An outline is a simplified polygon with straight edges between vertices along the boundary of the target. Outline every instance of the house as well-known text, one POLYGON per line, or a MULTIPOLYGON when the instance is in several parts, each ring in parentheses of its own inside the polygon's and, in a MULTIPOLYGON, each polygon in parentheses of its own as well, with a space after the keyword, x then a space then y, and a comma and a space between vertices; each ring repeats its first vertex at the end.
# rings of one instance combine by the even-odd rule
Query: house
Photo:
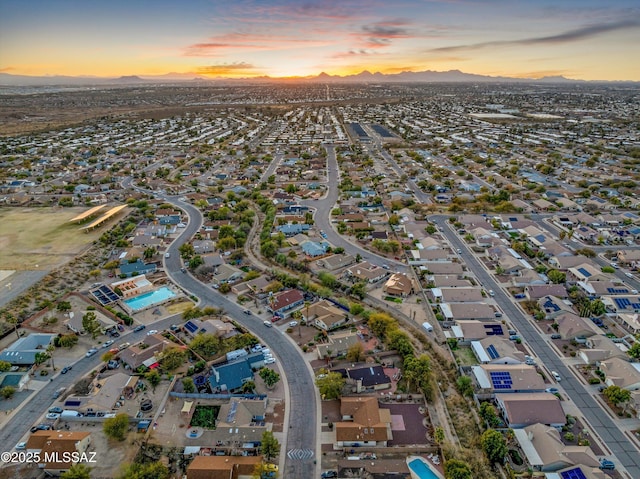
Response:
POLYGON ((240 280, 244 277, 245 272, 231 265, 227 264, 222 264, 216 268, 212 279, 212 283, 219 285, 226 283, 233 283, 240 280))
POLYGON ((551 393, 544 392, 540 393, 502 394, 495 394, 495 401, 498 408, 501 412, 509 428, 523 428, 538 423, 560 429, 566 424, 566 416, 558 397, 551 393))
POLYGON ((77 461, 73 461, 72 455, 86 453, 91 445, 91 435, 89 432, 77 431, 49 431, 37 431, 30 436, 27 442, 26 449, 30 452, 39 453, 39 458, 38 467, 44 470, 45 474, 50 475, 59 475, 68 470, 77 461))
POLYGON ((322 330, 329 331, 344 325, 349 320, 344 310, 341 309, 329 301, 327 300, 322 300, 312 304, 303 310, 305 320, 309 325, 313 325, 322 330))
POLYGON ((135 260, 137 261, 132 262, 128 262, 120 263, 119 267, 120 275, 125 277, 129 277, 153 273, 156 271, 157 267, 156 263, 145 263, 140 259, 135 260))
POLYGON ((580 348, 578 355, 586 365, 594 365, 599 362, 605 361, 611 358, 615 357, 626 360, 628 355, 615 343, 608 337, 600 335, 595 335, 588 338, 585 343, 586 348, 580 348))
POLYGON ((467 279, 460 278, 455 275, 427 275, 426 280, 429 283, 438 288, 446 288, 467 287, 472 286, 471 282, 467 279))
POLYGON ((350 347, 358 343, 359 341, 359 337, 357 333, 349 331, 345 331, 327 335, 327 343, 321 343, 317 344, 316 349, 319 359, 339 356, 347 353, 350 347))
POLYGON ((0 353, 0 360, 10 363, 13 366, 32 366, 36 361, 36 354, 46 353, 47 348, 55 336, 54 334, 45 334, 35 333, 20 338, 0 353))
POLYGON ((358 282, 360 281, 368 283, 374 283, 383 279, 388 273, 386 270, 376 265, 371 264, 365 261, 357 264, 348 269, 344 272, 344 276, 354 282, 358 282))
POLYGON ((446 320, 469 320, 473 319, 478 320, 483 320, 494 319, 496 311, 493 306, 491 306, 485 303, 441 303, 437 305, 444 316, 446 320))
POLYGON ((266 295, 265 290, 271 282, 264 276, 259 277, 245 282, 234 284, 231 289, 233 293, 238 295, 245 294, 250 294, 255 295, 259 297, 262 295, 266 295))
POLYGON ((182 326, 187 335, 194 337, 198 334, 204 333, 211 334, 217 337, 224 338, 228 338, 239 333, 231 322, 218 319, 209 319, 205 320, 195 319, 190 319, 182 326))
POLYGON ((461 275, 464 273, 464 269, 460 263, 446 262, 427 262, 429 263, 424 263, 420 266, 420 270, 421 270, 434 275, 461 275))
POLYGON ((165 338, 159 334, 146 335, 142 341, 125 349, 119 353, 120 360, 125 364, 128 364, 134 371, 141 366, 145 366, 152 369, 158 366, 158 362, 162 352, 173 347, 180 348, 179 345, 165 338))
POLYGON ((349 266, 355 263, 356 258, 352 255, 348 254, 334 254, 318 261, 318 264, 330 271, 334 271, 339 269, 345 267, 349 266))
POLYGON ((163 240, 159 238, 149 235, 145 234, 141 234, 133 237, 132 242, 132 246, 153 247, 158 247, 163 244, 163 240))
POLYGON ((392 440, 391 415, 389 409, 380 409, 377 398, 372 396, 366 397, 342 397, 340 407, 341 421, 334 424, 336 436, 336 447, 370 446, 387 446, 388 441, 392 440))
POLYGON ((234 361, 220 365, 212 366, 210 375, 208 381, 213 393, 233 393, 241 389, 245 382, 253 381, 253 370, 263 366, 264 364, 264 357, 262 353, 253 353, 234 361))
POLYGON ((292 224, 281 225, 275 228, 277 231, 283 233, 287 237, 291 237, 301 233, 305 233, 310 230, 310 225, 303 223, 296 223, 292 224))
POLYGON ((347 379, 347 383, 355 384, 357 393, 360 393, 366 390, 372 390, 376 391, 391 388, 391 379, 384 371, 383 367, 379 365, 374 366, 370 366, 342 369, 336 369, 335 372, 341 373, 343 377, 347 379))
POLYGON ((623 359, 617 357, 613 357, 599 363, 600 370, 605 373, 605 382, 607 386, 615 385, 630 391, 640 390, 640 363, 631 363, 623 359))
POLYGON ((596 456, 589 446, 581 446, 565 445, 560 438, 560 432, 553 427, 538 423, 519 429, 514 429, 514 435, 526 457, 528 464, 536 471, 548 472, 557 471, 578 464, 593 468, 599 468, 599 462, 596 456))
POLYGON ((512 275, 510 279, 510 283, 515 287, 525 287, 531 285, 544 285, 548 282, 548 278, 542 274, 538 273, 532 269, 521 269, 516 275, 512 275))
POLYGON ((476 320, 457 320, 451 328, 452 338, 456 339, 462 344, 471 344, 472 341, 479 341, 489 337, 496 337, 494 336, 504 337, 506 329, 502 323, 496 322, 487 322, 476 320))
POLYGON ((546 386, 541 376, 539 375, 535 366, 524 365, 496 364, 484 364, 476 366, 471 366, 472 372, 479 389, 496 394, 497 393, 524 393, 543 392, 546 386))
POLYGON ((262 462, 262 456, 205 456, 197 455, 187 468, 186 475, 186 479, 251 479, 256 465, 262 462))
POLYGON ((138 275, 111 283, 110 286, 112 290, 119 290, 121 294, 122 298, 128 298, 142 294, 153 289, 153 284, 147 279, 145 274, 138 275))
POLYGON ((616 313, 619 315, 626 313, 640 313, 640 296, 636 294, 633 295, 618 295, 614 296, 608 295, 600 298, 608 311, 616 313))
POLYGON ((518 259, 511 255, 505 255, 500 257, 497 261, 497 265, 496 269, 501 269, 504 274, 514 275, 519 273, 521 270, 525 269, 525 265, 518 259))
POLYGON ((626 329, 633 334, 636 334, 640 332, 640 316, 636 313, 632 314, 624 313, 618 313, 617 319, 622 326, 626 329))
POLYGON ((327 251, 330 246, 328 242, 317 242, 310 240, 303 242, 300 246, 304 254, 310 257, 316 257, 324 255, 327 251))
POLYGON ((288 311, 302 305, 304 302, 304 295, 297 288, 292 290, 287 290, 279 293, 270 298, 268 310, 273 314, 283 315, 288 311))
POLYGON ((449 287, 445 288, 432 288, 430 292, 434 299, 444 302, 450 303, 463 302, 461 303, 472 302, 482 302, 484 298, 480 287, 449 287))
POLYGON ((201 240, 194 240, 192 245, 196 254, 200 254, 214 252, 215 250, 215 244, 212 240, 208 239, 201 240))
POLYGON ((564 312, 554 317, 554 321, 558 326, 557 332, 561 335, 562 339, 571 340, 581 340, 601 333, 598 327, 591 321, 586 318, 583 318, 572 312, 564 312))
POLYGON ((542 311, 545 313, 545 319, 553 319, 557 316, 563 313, 574 313, 574 310, 569 300, 562 300, 555 296, 548 295, 541 298, 537 302, 540 309, 542 311))
POLYGON ((525 354, 516 348, 515 343, 507 339, 503 336, 497 335, 493 335, 480 340, 471 341, 471 348, 479 362, 483 364, 521 364, 525 362, 525 354))
POLYGON ((604 295, 616 296, 621 295, 628 295, 633 294, 631 288, 617 281, 604 281, 586 282, 580 281, 576 284, 588 297, 600 297, 604 295))
POLYGON ((553 256, 549 259, 549 263, 554 266, 561 271, 566 271, 572 267, 576 267, 584 263, 586 259, 582 256, 578 256, 570 255, 568 256, 553 256))
POLYGON ((91 390, 89 395, 71 395, 66 398, 65 408, 70 409, 77 409, 92 410, 96 412, 112 412, 115 404, 121 396, 132 399, 138 382, 138 376, 132 376, 126 373, 117 372, 113 374, 105 377, 98 375, 93 380, 91 390))
POLYGON ((626 250, 620 250, 616 252, 616 256, 617 262, 623 265, 628 266, 635 269, 640 267, 640 249, 628 249, 626 250))
POLYGON ((590 263, 585 262, 575 267, 568 268, 567 281, 581 281, 585 282, 604 281, 611 281, 612 277, 610 274, 604 273, 590 263))
POLYGON ((224 442, 230 440, 232 436, 242 437, 244 443, 255 442, 261 441, 263 432, 268 429, 265 420, 267 404, 267 399, 248 399, 235 397, 221 406, 216 421, 216 428, 215 439, 224 442), (227 432, 232 428, 234 429, 231 433, 227 432))
POLYGON ((538 300, 546 296, 553 296, 562 299, 568 299, 568 293, 565 286, 560 284, 545 284, 543 285, 529 285, 525 286, 524 291, 525 296, 530 300, 538 300))
POLYGON ((390 276, 383 286, 383 292, 388 295, 402 297, 406 297, 416 292, 419 288, 419 286, 415 284, 415 281, 407 275, 403 273, 395 273, 390 276))

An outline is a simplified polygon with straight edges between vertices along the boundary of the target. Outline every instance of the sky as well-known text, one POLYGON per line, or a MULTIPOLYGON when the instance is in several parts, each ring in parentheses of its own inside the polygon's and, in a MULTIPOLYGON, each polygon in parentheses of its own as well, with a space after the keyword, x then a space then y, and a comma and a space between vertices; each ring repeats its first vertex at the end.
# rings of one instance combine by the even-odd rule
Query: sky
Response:
POLYGON ((590 80, 640 80, 640 1, 634 0, 215 0, 0 0, 0 72, 21 75, 61 75, 115 77, 126 75, 148 76, 175 73, 210 77, 303 76, 320 74, 345 75, 362 72, 441 71, 453 70, 486 75, 531 78, 561 75, 570 78, 590 80))

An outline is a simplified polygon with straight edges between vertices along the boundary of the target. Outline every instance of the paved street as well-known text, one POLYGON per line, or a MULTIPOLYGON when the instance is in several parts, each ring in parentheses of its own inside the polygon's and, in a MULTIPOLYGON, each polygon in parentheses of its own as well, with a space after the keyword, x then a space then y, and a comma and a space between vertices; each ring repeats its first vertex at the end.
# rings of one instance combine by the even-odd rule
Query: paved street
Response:
POLYGON ((616 457, 617 464, 624 466, 631 478, 640 478, 640 455, 633 444, 608 416, 579 380, 578 381, 553 350, 539 331, 520 310, 513 303, 479 261, 469 250, 463 240, 457 235, 444 216, 431 217, 438 226, 440 231, 445 235, 454 248, 460 248, 462 252, 461 257, 464 262, 474 273, 485 289, 493 289, 495 293, 495 299, 505 314, 512 322, 528 345, 548 369, 557 371, 562 378, 560 385, 579 409, 593 429, 616 457))

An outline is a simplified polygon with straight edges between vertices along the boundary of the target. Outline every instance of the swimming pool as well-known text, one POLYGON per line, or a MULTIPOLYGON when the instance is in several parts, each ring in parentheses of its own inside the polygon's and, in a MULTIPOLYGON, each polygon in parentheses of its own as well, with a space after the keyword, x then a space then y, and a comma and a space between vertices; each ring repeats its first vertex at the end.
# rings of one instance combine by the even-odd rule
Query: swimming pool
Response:
POLYGON ((175 293, 165 286, 157 289, 157 290, 124 300, 123 301, 129 308, 135 312, 145 309, 151 306, 165 301, 175 296, 175 293))
POLYGON ((413 479, 442 479, 442 476, 436 471, 434 471, 426 461, 426 460, 420 457, 412 456, 414 457, 407 458, 407 463, 412 475, 413 479))

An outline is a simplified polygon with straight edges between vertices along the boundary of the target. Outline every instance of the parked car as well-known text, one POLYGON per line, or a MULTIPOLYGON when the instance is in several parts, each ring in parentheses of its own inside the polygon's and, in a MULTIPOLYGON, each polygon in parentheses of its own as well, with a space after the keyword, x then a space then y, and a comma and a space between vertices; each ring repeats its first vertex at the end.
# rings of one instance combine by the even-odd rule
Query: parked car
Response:
POLYGON ((264 360, 265 365, 266 364, 272 364, 276 362, 276 359, 272 357, 269 357, 264 360))
POLYGON ((289 324, 290 327, 294 327, 298 325, 298 322, 294 320, 295 321, 290 321, 289 324))
POLYGON ((599 468, 605 470, 614 470, 615 468, 615 464, 611 461, 603 458, 603 459, 600 460, 600 464, 599 468))
POLYGON ((30 430, 32 433, 37 431, 40 430, 50 430, 54 427, 48 424, 40 423, 42 424, 36 425, 38 426, 33 426, 30 430))
POLYGON ((61 374, 65 374, 72 369, 72 366, 67 366, 63 368, 62 367, 61 374))
POLYGON ((177 331, 181 328, 178 325, 174 324, 170 326, 170 330, 175 332, 176 331, 177 331))
POLYGON ((561 334, 553 334, 549 337, 551 337, 551 339, 560 339, 562 338, 561 334))
POLYGON ((147 327, 146 326, 141 324, 141 325, 136 326, 133 330, 134 332, 138 332, 143 330, 147 327))
POLYGON ((86 357, 90 357, 97 353, 98 351, 98 349, 94 348, 92 348, 88 350, 86 354, 86 357))
POLYGON ((59 407, 53 407, 48 410, 49 413, 61 413, 63 409, 59 407))
POLYGON ((147 332, 147 336, 154 335, 152 334, 157 334, 158 332, 158 330, 152 329, 147 332))
POLYGON ((272 323, 269 321, 264 321, 263 324, 267 327, 271 328, 272 327, 272 323))
POLYGON ((510 335, 509 338, 509 340, 514 341, 520 340, 521 339, 519 335, 510 335))
POLYGON ((559 389, 558 388, 550 387, 545 389, 545 392, 555 394, 559 393, 559 389))
POLYGON ((15 446, 15 450, 22 450, 26 449, 26 442, 20 442, 15 446))
POLYGON ((47 420, 48 419, 52 420, 59 419, 60 417, 60 413, 49 413, 45 416, 47 420))
POLYGON ((130 343, 128 342, 126 342, 119 345, 118 350, 121 351, 129 347, 130 345, 130 343))
POLYGON ((321 478, 324 479, 330 479, 337 478, 337 471, 330 470, 332 471, 326 471, 321 474, 321 478))

